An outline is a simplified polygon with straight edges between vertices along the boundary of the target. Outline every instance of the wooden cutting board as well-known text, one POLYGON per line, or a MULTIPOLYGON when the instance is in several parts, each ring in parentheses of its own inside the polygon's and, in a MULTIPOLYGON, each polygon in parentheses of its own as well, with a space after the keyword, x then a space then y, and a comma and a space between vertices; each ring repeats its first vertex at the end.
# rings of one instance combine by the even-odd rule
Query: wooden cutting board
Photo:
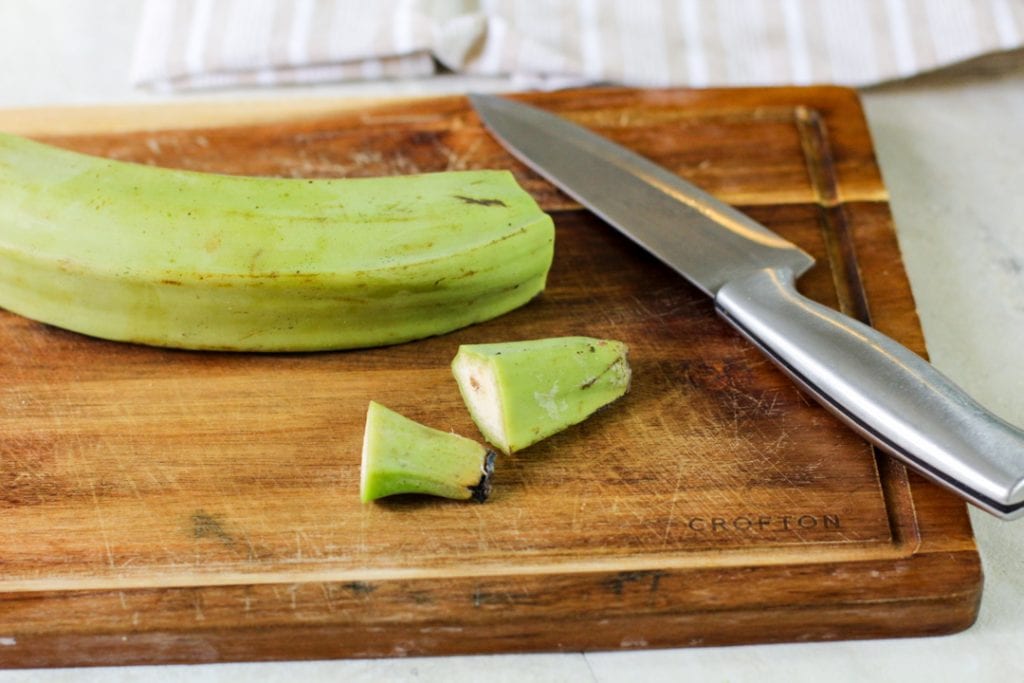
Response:
MULTIPOLYGON (((980 565, 964 504, 874 450, 806 397, 715 315, 706 297, 511 158, 487 135, 462 97, 305 113, 295 107, 268 123, 203 128, 204 109, 180 109, 176 129, 46 136, 57 145, 122 159, 209 171, 306 177, 363 176, 477 168, 509 168, 554 216, 557 227, 556 257, 545 294, 512 314, 444 336, 388 348, 334 353, 265 355, 172 351, 96 340, 0 313, 0 666, 31 666, 223 661, 685 646, 939 634, 966 628, 975 618, 981 591, 980 565), (493 498, 483 505, 412 497, 361 506, 357 494, 363 417, 371 398, 432 426, 479 438, 447 368, 459 344, 571 334, 621 339, 630 344, 635 383, 627 397, 585 423, 498 463, 493 498)), ((803 293, 869 322, 923 355, 924 347, 863 114, 855 94, 841 88, 692 91, 583 90, 526 97, 651 157, 749 213, 814 255, 819 263, 800 282, 803 293)))

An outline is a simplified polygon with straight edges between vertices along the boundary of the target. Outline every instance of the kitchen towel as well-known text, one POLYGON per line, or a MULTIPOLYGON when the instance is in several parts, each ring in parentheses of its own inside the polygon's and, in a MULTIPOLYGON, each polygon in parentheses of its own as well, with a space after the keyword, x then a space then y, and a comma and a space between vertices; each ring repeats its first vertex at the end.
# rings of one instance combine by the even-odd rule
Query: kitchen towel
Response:
POLYGON ((1024 46, 1024 0, 545 0, 146 0, 133 63, 134 83, 157 90, 168 90, 428 77, 443 70, 472 75, 511 77, 525 87, 610 83, 649 87, 686 86, 734 86, 827 83, 862 86, 917 74, 987 53, 1024 46))

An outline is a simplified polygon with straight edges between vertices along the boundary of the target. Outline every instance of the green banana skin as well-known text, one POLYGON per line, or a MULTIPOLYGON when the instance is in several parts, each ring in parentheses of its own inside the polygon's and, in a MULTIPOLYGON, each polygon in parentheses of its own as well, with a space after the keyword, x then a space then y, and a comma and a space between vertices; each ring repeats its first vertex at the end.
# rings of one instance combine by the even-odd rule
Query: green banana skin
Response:
POLYGON ((452 363, 452 369, 461 393, 474 421, 487 441, 508 455, 518 451, 584 420, 600 408, 618 399, 628 391, 631 379, 627 345, 618 341, 577 336, 492 344, 462 345, 452 363))
POLYGON ((490 495, 495 453, 474 441, 456 434, 430 428, 401 415, 372 400, 367 412, 361 463, 360 497, 364 503, 394 494, 416 493, 463 500, 472 499, 482 503, 490 495))
POLYGON ((0 306, 23 316, 96 337, 170 347, 246 351, 303 351, 355 348, 393 344, 439 334, 492 318, 525 304, 543 290, 553 255, 553 222, 507 171, 466 171, 379 178, 310 180, 229 176, 156 168, 79 154, 0 133, 0 306))

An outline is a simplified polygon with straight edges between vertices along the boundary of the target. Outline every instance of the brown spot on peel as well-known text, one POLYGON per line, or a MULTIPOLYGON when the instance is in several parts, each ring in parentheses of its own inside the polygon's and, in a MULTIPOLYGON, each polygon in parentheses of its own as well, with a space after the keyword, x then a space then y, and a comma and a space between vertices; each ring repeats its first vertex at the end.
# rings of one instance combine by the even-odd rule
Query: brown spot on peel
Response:
POLYGON ((504 201, 494 198, 487 198, 483 199, 470 197, 462 195, 454 195, 455 198, 467 204, 477 205, 486 207, 495 206, 507 207, 504 201))

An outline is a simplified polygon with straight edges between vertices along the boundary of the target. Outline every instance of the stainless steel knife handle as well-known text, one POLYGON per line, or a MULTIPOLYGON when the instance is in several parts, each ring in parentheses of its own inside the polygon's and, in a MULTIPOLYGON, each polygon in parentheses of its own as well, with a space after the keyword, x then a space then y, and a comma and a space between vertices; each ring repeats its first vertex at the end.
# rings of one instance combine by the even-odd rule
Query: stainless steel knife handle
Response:
POLYGON ((720 288, 715 299, 719 314, 747 337, 820 402, 866 438, 936 482, 951 489, 994 515, 1008 520, 1024 515, 1024 433, 986 410, 925 360, 876 330, 797 293, 791 271, 766 269, 730 282, 720 288))

